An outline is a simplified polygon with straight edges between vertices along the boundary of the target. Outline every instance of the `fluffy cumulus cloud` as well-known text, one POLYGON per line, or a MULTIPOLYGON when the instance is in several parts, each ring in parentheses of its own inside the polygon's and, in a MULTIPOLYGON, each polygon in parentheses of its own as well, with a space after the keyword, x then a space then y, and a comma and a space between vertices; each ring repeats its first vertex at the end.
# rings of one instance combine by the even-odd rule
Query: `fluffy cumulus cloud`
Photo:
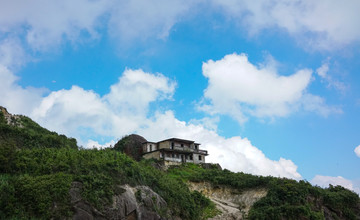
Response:
POLYGON ((360 18, 359 9, 360 11, 360 2, 356 0, 345 0, 340 3, 335 0, 325 0, 315 1, 309 0, 293 1, 289 0, 259 1, 244 0, 240 1, 234 0, 212 0, 214 6, 220 6, 227 15, 236 19, 248 28, 251 33, 256 33, 263 29, 272 28, 278 28, 286 31, 303 43, 307 43, 307 46, 328 50, 347 45, 354 42, 359 42, 360 36, 360 29, 357 22, 360 18))
POLYGON ((70 90, 61 90, 52 92, 41 100, 39 106, 32 111, 31 116, 37 121, 49 128, 70 135, 74 135, 78 138, 81 138, 81 143, 85 144, 86 140, 96 137, 96 135, 108 137, 118 137, 134 131, 139 127, 143 126, 147 121, 146 116, 149 105, 153 101, 165 98, 171 98, 175 88, 175 82, 173 82, 161 74, 152 74, 144 72, 141 70, 134 70, 126 69, 117 83, 111 86, 110 92, 102 97, 93 91, 89 90, 85 90, 77 86, 73 86, 70 90))
POLYGON ((201 109, 213 114, 217 113, 230 115, 241 123, 247 120, 247 116, 264 117, 277 117, 286 116, 300 107, 309 111, 314 111, 326 116, 330 113, 339 110, 327 106, 321 97, 307 93, 306 89, 311 81, 312 71, 308 69, 302 69, 289 76, 282 76, 278 74, 274 62, 257 66, 249 62, 246 54, 231 54, 218 61, 210 60, 204 63, 202 70, 204 76, 208 78, 208 86, 204 92, 205 103, 200 106, 201 109), (211 102, 208 105, 207 101, 211 102))
POLYGON ((352 181, 344 178, 340 176, 337 177, 327 176, 316 175, 311 181, 311 182, 313 185, 317 185, 321 187, 328 187, 329 185, 330 184, 335 186, 338 185, 342 186, 359 194, 360 194, 360 184, 356 184, 355 181, 352 181))
POLYGON ((354 149, 355 154, 359 157, 360 157, 360 145, 358 146, 354 149))

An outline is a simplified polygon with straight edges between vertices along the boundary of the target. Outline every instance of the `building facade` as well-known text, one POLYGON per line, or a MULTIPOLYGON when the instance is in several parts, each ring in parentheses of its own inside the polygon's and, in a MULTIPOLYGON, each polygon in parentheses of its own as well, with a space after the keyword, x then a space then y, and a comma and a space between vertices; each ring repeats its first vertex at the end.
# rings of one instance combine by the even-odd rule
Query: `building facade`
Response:
POLYGON ((205 158, 208 154, 206 150, 200 150, 199 148, 200 144, 193 141, 175 138, 172 138, 157 142, 147 142, 143 143, 143 158, 148 159, 154 158, 155 159, 162 160, 168 165, 174 165, 182 163, 194 163, 198 164, 201 163, 205 163, 205 158))

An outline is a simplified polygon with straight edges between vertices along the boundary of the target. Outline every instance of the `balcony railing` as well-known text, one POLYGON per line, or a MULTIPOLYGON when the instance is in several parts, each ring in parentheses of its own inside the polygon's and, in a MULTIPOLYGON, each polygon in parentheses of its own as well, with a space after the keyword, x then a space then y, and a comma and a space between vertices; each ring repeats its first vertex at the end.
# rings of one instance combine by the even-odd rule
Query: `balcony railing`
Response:
POLYGON ((205 154, 207 154, 207 151, 205 150, 197 150, 197 152, 205 154))
POLYGON ((208 151, 204 150, 195 149, 187 147, 174 146, 173 149, 176 150, 188 152, 193 152, 203 154, 207 154, 207 152, 208 151))

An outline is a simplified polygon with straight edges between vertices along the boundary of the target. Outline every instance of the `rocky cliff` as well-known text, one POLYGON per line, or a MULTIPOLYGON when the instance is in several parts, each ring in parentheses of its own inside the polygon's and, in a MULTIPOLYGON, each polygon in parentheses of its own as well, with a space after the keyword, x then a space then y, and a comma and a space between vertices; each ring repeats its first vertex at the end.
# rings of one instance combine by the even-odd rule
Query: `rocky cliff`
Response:
POLYGON ((210 219, 215 220, 233 220, 244 219, 247 215, 249 211, 253 204, 259 200, 267 195, 267 189, 265 188, 248 189, 240 192, 240 191, 230 187, 223 186, 219 186, 215 187, 211 184, 207 182, 199 182, 201 183, 193 182, 189 182, 189 188, 200 192, 207 197, 213 202, 215 203, 217 208, 221 213, 213 218, 210 219))
POLYGON ((19 115, 14 115, 9 113, 6 108, 5 108, 1 106, 0 107, 0 112, 1 112, 3 116, 5 121, 8 125, 20 127, 22 128, 23 126, 20 119, 22 117, 19 115))

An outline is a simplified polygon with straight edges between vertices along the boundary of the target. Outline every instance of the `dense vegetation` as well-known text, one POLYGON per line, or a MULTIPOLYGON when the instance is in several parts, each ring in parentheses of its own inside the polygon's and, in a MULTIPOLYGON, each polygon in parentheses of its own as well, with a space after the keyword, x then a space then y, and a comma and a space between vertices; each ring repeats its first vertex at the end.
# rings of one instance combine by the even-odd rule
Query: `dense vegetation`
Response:
POLYGON ((17 148, 39 148, 43 147, 50 148, 57 148, 64 147, 77 148, 76 139, 72 138, 68 138, 64 135, 59 135, 55 132, 52 132, 42 127, 32 120, 26 116, 22 116, 12 117, 11 120, 13 124, 18 126, 10 126, 7 124, 3 113, 0 110, 0 143, 3 146, 14 146, 17 148))
POLYGON ((188 164, 178 168, 169 169, 169 175, 180 177, 184 182, 189 180, 195 182, 204 181, 209 182, 216 186, 220 185, 232 187, 241 191, 252 188, 259 188, 263 187, 268 189, 268 195, 256 202, 250 211, 248 217, 250 219, 342 219, 360 219, 360 199, 358 195, 340 186, 335 186, 330 185, 327 189, 316 187, 305 181, 297 181, 284 178, 267 177, 257 176, 241 173, 233 173, 228 170, 208 169, 204 169, 192 164, 188 164))
POLYGON ((215 207, 208 199, 197 192, 190 192, 186 185, 179 179, 170 177, 163 172, 153 167, 151 161, 145 161, 137 162, 124 154, 112 149, 99 150, 95 149, 90 150, 78 149, 73 140, 49 131, 41 127, 30 119, 23 116, 18 120, 22 127, 7 125, 1 112, 0 114, 0 219, 18 218, 23 219, 38 218, 47 219, 51 217, 59 218, 70 217, 72 213, 69 191, 72 182, 77 181, 84 185, 82 193, 83 198, 99 210, 112 203, 112 195, 122 193, 118 186, 123 184, 138 185, 147 185, 164 198, 170 208, 173 215, 177 215, 184 219, 200 219, 206 217, 215 207))
POLYGON ((203 210, 211 205, 207 199, 197 193, 189 191, 185 184, 152 167, 148 161, 137 162, 125 155, 110 149, 104 150, 80 150, 68 148, 52 149, 36 148, 16 151, 12 161, 8 162, 10 169, 0 175, 0 191, 2 199, 0 203, 0 218, 19 217, 27 218, 31 217, 46 218, 53 216, 68 216, 72 214, 69 204, 69 192, 70 186, 73 181, 78 181, 84 183, 83 197, 101 211, 105 206, 111 203, 112 195, 117 194, 117 186, 122 184, 141 185, 146 185, 150 187, 165 199, 175 214, 185 219, 199 219, 203 214, 203 210), (55 201, 57 208, 52 208, 55 201))
POLYGON ((137 185, 147 185, 165 199, 172 214, 185 219, 204 219, 217 213, 213 203, 198 192, 191 192, 186 185, 187 181, 199 182, 204 181, 209 182, 216 186, 222 185, 232 187, 241 191, 252 188, 268 188, 267 196, 258 201, 250 211, 248 219, 322 219, 331 217, 335 219, 358 219, 360 215, 359 199, 358 195, 340 186, 331 186, 326 189, 315 187, 305 181, 298 182, 293 180, 270 177, 264 177, 241 173, 234 173, 227 170, 211 169, 205 169, 193 164, 188 164, 172 168, 165 172, 155 168, 156 161, 148 160, 136 161, 117 150, 123 149, 124 143, 120 142, 118 149, 91 150, 77 149, 75 140, 46 130, 25 116, 16 119, 19 126, 8 125, 2 113, 0 111, 0 219, 48 219, 52 217, 59 220, 73 215, 70 200, 69 190, 74 181, 83 183, 82 197, 99 210, 103 210, 106 205, 111 204, 112 196, 123 192, 119 186, 124 184, 137 185))

